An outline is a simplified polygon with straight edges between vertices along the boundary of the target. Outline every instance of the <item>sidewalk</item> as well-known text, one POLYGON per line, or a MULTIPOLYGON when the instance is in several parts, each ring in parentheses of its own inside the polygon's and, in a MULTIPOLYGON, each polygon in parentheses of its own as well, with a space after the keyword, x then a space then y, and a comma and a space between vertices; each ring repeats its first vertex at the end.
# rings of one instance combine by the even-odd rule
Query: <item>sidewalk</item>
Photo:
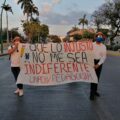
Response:
POLYGON ((113 56, 120 56, 120 51, 112 51, 108 50, 107 53, 108 55, 113 56))
POLYGON ((24 92, 25 92, 24 96, 20 98, 13 93, 16 87, 15 86, 14 79, 11 73, 10 68, 9 62, 8 58, 0 59, 0 120, 119 120, 120 118, 120 74, 120 57, 108 57, 105 64, 104 65, 101 78, 99 85, 99 90, 102 96, 94 101, 90 101, 89 98, 89 83, 75 83, 57 86, 47 87, 42 87, 24 86, 24 92))

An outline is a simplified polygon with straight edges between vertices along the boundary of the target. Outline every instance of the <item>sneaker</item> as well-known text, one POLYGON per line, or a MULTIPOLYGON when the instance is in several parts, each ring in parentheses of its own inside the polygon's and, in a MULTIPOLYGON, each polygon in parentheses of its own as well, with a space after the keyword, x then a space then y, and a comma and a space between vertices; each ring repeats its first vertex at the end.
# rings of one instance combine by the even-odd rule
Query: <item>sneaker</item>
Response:
POLYGON ((23 90, 19 90, 19 95, 20 97, 23 96, 23 90))
POLYGON ((19 94, 19 91, 21 90, 17 89, 13 92, 16 94, 19 94))

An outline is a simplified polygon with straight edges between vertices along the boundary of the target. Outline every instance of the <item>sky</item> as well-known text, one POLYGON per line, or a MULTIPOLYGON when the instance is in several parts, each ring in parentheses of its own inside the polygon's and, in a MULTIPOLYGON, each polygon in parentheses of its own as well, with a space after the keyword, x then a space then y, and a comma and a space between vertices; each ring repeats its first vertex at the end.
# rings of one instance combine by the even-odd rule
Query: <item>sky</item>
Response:
MULTIPOLYGON (((50 34, 54 34, 61 36, 65 36, 66 34, 73 26, 78 25, 78 21, 80 17, 81 19, 85 13, 88 19, 90 19, 91 14, 96 10, 104 3, 105 3, 105 0, 33 0, 34 4, 38 7, 40 15, 39 18, 41 22, 41 23, 46 24, 48 25, 50 30, 50 34)), ((13 13, 14 14, 9 13, 9 30, 12 28, 19 27, 19 31, 22 31, 21 22, 21 20, 25 20, 26 18, 27 17, 23 15, 23 11, 21 9, 20 5, 17 5, 17 0, 6 0, 6 4, 8 4, 12 7, 13 13)), ((3 28, 6 27, 6 22, 5 11, 3 14, 3 28)), ((1 7, 4 1, 5 0, 0 0, 1 7)), ((79 25, 78 27, 80 27, 79 25)))

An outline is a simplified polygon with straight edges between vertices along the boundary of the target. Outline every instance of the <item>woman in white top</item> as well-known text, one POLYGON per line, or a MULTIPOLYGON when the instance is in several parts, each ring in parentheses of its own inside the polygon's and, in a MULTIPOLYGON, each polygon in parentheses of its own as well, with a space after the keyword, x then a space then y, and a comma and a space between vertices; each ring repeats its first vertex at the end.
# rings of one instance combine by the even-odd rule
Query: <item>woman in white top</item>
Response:
MULTIPOLYGON (((96 35, 95 41, 96 40, 93 44, 94 57, 94 61, 95 65, 94 66, 96 74, 98 78, 98 82, 99 81, 102 68, 102 66, 106 58, 106 46, 102 43, 105 38, 104 37, 103 33, 102 32, 98 32, 96 35)), ((97 92, 98 86, 99 85, 95 83, 91 83, 90 90, 90 100, 94 100, 97 95, 99 98, 100 94, 97 92)))
MULTIPOLYGON (((20 72, 20 51, 18 47, 18 46, 20 42, 20 37, 15 37, 12 42, 12 45, 8 47, 8 52, 10 55, 11 66, 11 70, 14 76, 16 82, 17 80, 17 78, 20 72)), ((20 95, 18 96, 23 96, 23 84, 17 84, 17 88, 15 92, 13 93, 20 95)))

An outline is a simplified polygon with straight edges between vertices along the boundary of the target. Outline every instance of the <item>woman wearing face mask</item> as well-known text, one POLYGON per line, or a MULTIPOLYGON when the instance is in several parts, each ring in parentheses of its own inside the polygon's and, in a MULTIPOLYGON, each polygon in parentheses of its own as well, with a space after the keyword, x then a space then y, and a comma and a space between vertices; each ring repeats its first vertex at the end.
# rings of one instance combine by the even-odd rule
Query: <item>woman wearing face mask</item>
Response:
MULTIPOLYGON (((99 81, 102 68, 102 66, 106 58, 106 46, 101 42, 103 42, 105 38, 102 32, 98 32, 96 35, 95 40, 96 40, 93 44, 94 58, 94 66, 96 74, 98 78, 98 83, 99 81)), ((91 83, 90 90, 90 100, 94 100, 97 95, 99 98, 100 95, 97 90, 98 88, 98 84, 94 83, 91 83)))
MULTIPOLYGON (((21 39, 19 38, 21 37, 15 37, 12 42, 12 45, 8 47, 8 54, 10 54, 11 68, 11 70, 14 76, 16 82, 17 80, 17 78, 20 72, 20 55, 19 44, 21 39)), ((17 84, 17 88, 14 92, 14 93, 20 95, 18 96, 23 96, 23 84, 17 84)))

